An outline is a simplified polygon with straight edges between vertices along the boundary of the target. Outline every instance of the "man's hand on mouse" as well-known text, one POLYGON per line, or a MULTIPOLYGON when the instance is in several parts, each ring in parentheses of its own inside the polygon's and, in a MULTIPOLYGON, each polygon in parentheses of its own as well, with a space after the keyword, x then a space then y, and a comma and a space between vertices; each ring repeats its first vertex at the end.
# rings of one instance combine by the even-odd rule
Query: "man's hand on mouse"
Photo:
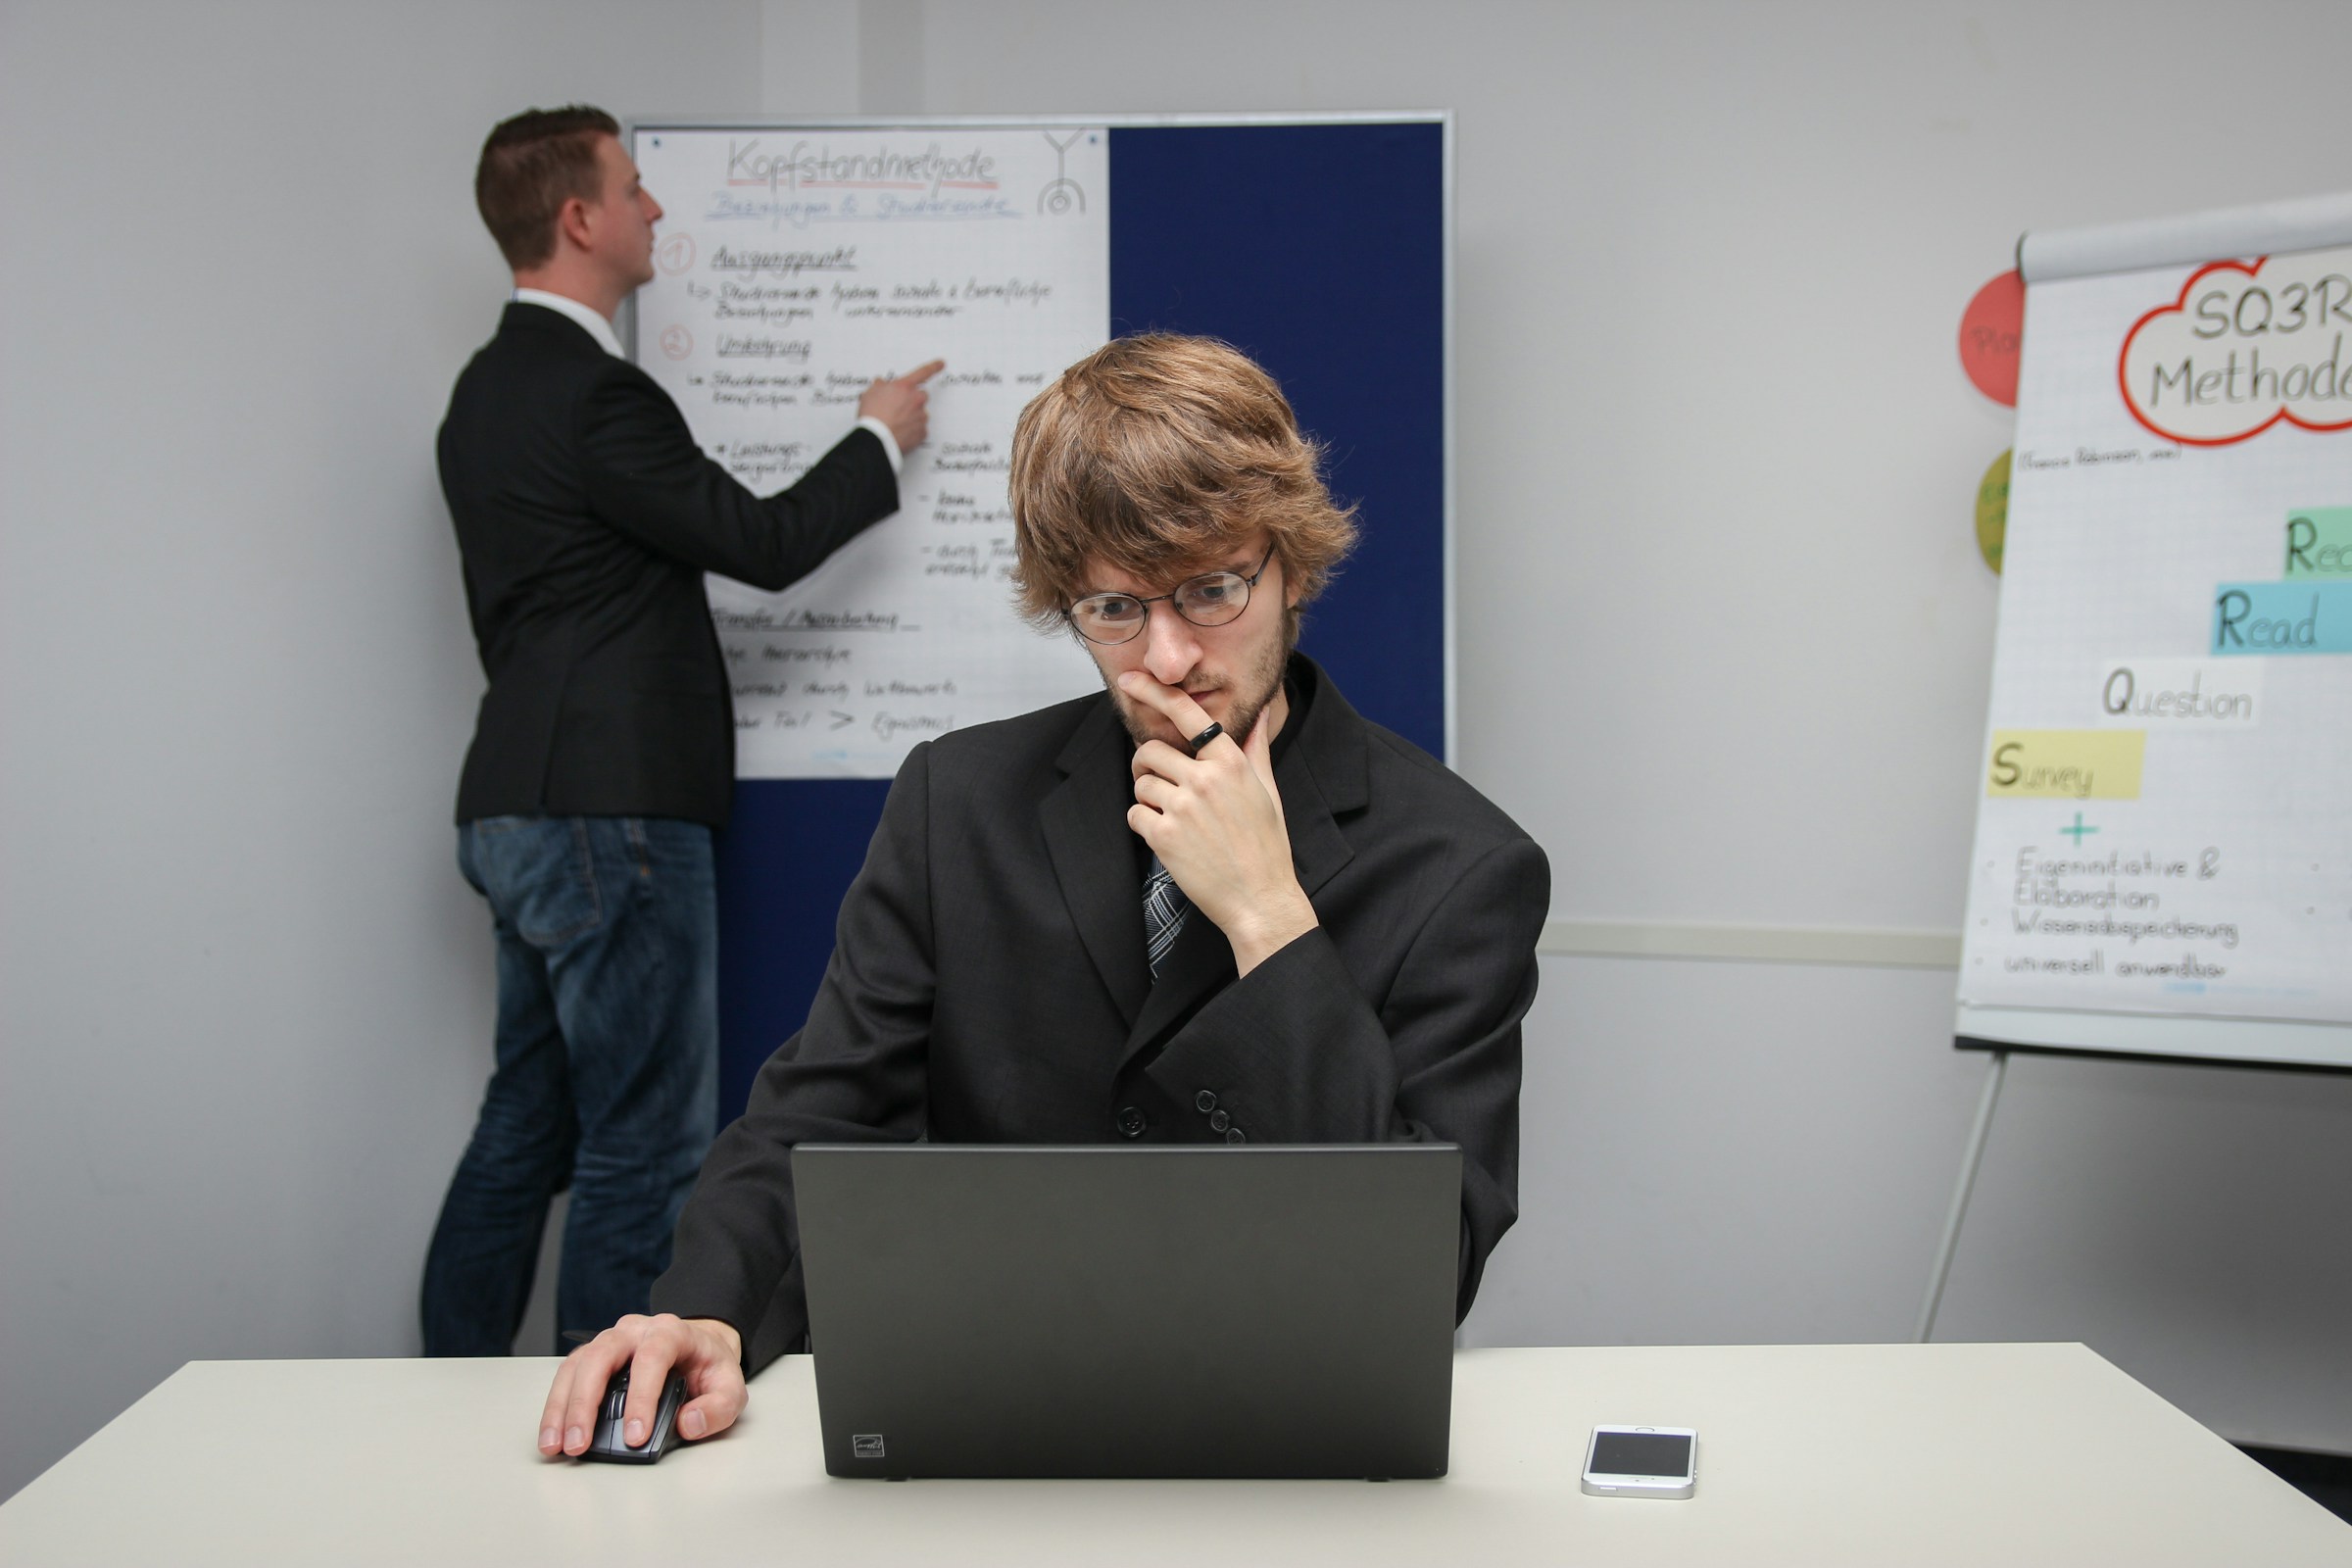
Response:
POLYGON ((741 1340, 733 1326, 715 1319, 685 1319, 664 1313, 657 1316, 628 1315, 564 1359, 551 1388, 540 1424, 539 1449, 547 1457, 583 1455, 589 1446, 599 1406, 612 1377, 626 1365, 631 1374, 623 1414, 623 1440, 632 1447, 642 1446, 651 1432, 663 1386, 673 1366, 685 1376, 688 1401, 680 1407, 674 1430, 687 1441, 698 1440, 725 1429, 737 1419, 749 1397, 741 1367, 741 1340))
MULTIPOLYGON (((1298 881, 1271 761, 1266 714, 1261 712, 1246 741, 1220 734, 1195 758, 1162 741, 1152 740, 1136 750, 1131 765, 1136 803, 1127 812, 1128 824, 1152 849, 1190 902, 1224 933, 1234 948, 1238 972, 1246 975, 1260 961, 1320 923, 1298 881)), ((1211 720, 1195 699, 1140 670, 1130 670, 1117 677, 1120 692, 1167 716, 1182 735, 1198 735, 1211 720)))

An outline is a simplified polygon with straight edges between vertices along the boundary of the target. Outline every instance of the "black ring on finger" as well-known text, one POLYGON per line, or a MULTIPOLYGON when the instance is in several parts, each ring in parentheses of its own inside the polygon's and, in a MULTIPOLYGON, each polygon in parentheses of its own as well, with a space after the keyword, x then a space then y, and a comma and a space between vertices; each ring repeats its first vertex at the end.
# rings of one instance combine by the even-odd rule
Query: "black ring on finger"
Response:
POLYGON ((1205 728, 1191 738, 1187 744, 1191 754, 1197 758, 1202 748, 1224 733, 1220 722, 1212 720, 1205 728))

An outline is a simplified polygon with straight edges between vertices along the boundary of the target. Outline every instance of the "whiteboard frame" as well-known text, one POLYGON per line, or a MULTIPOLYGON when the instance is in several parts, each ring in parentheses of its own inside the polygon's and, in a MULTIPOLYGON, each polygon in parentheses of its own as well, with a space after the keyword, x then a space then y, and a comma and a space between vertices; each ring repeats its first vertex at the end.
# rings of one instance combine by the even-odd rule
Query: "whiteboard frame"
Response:
MULTIPOLYGON (((1452 110, 1393 111, 1226 113, 1193 112, 1172 114, 790 117, 761 115, 681 116, 652 115, 623 119, 620 139, 633 158, 636 134, 645 130, 857 130, 1101 126, 1107 129, 1407 123, 1440 125, 1443 280, 1441 303, 1442 356, 1442 449, 1444 467, 1441 527, 1444 763, 1458 769, 1458 692, 1455 598, 1456 572, 1456 205, 1455 122, 1452 110)), ((634 292, 623 303, 618 334, 631 364, 638 363, 634 292)))

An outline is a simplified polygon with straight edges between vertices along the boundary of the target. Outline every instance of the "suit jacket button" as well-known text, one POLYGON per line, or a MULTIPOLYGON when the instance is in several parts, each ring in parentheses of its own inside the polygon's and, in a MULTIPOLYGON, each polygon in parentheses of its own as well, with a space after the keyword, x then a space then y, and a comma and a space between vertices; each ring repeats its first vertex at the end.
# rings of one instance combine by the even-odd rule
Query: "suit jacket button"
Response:
POLYGON ((1141 1137, 1149 1127, 1148 1119, 1139 1107, 1127 1106, 1118 1111, 1115 1120, 1115 1128, 1122 1137, 1132 1139, 1141 1137))
POLYGON ((1246 1142, 1246 1136, 1243 1130, 1238 1127, 1228 1127, 1225 1132, 1225 1140, 1230 1145, 1238 1145, 1246 1142))
POLYGON ((1227 1112, 1220 1110, 1216 1110, 1209 1115, 1208 1120, 1209 1125, 1213 1131, 1221 1133, 1226 1132, 1230 1125, 1230 1118, 1227 1112))
POLYGON ((1204 1114, 1215 1110, 1217 1102, 1216 1097, 1211 1091, 1201 1090, 1197 1094, 1195 1102, 1198 1109, 1204 1114))

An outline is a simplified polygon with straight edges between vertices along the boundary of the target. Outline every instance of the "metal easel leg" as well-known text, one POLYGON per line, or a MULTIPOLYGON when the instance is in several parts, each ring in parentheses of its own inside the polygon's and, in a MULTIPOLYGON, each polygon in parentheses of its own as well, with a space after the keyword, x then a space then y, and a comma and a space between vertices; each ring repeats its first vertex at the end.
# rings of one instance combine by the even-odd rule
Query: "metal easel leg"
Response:
POLYGON ((1914 1341, 1924 1344, 1930 1341, 1956 1248, 1967 1205, 1980 1165, 2010 1054, 2004 1050, 1993 1051, 1976 1120, 1965 1152, 1940 1247, 1922 1306, 1914 1341))

